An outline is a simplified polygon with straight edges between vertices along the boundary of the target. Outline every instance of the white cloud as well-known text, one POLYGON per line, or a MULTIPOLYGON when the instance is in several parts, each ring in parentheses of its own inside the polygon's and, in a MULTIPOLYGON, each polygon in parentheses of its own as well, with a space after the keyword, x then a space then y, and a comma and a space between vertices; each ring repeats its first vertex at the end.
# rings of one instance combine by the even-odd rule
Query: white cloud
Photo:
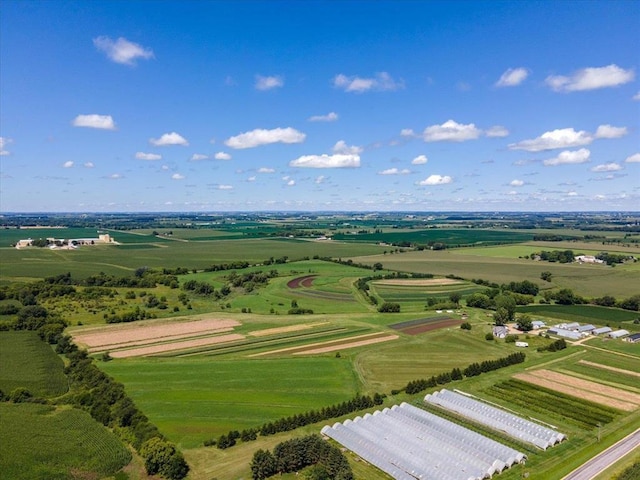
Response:
POLYGON ((640 90, 639 92, 635 94, 632 98, 632 100, 639 101, 640 101, 640 90))
POLYGON ((0 156, 5 156, 10 154, 9 150, 5 150, 5 147, 9 144, 13 142, 13 140, 9 138, 5 137, 0 137, 0 156))
POLYGON ((386 72, 375 73, 375 77, 371 78, 364 78, 356 76, 347 76, 343 74, 339 74, 335 76, 333 81, 334 87, 339 88, 347 92, 362 93, 371 90, 379 91, 396 90, 404 87, 404 81, 396 81, 386 72))
POLYGON ((448 176, 434 175, 430 175, 429 177, 417 183, 421 186, 442 185, 452 183, 453 179, 452 177, 448 176))
POLYGON ((137 152, 135 155, 135 158, 141 160, 154 161, 159 160, 163 157, 162 156, 158 154, 141 152, 137 152))
POLYGON ((63 164, 63 168, 72 168, 74 166, 74 162, 72 161, 67 161, 63 164))
POLYGON ((594 138, 607 138, 609 139, 614 138, 620 138, 628 133, 627 127, 614 127, 610 125, 600 125, 597 129, 594 138))
POLYGON ((106 178, 114 180, 118 180, 124 178, 123 174, 115 173, 107 177, 106 178))
POLYGON ((94 46, 99 50, 105 53, 109 59, 117 63, 129 65, 135 65, 137 59, 149 59, 154 57, 153 51, 136 43, 129 41, 122 37, 120 37, 115 41, 106 36, 101 36, 93 39, 94 46))
POLYGON ((249 182, 254 182, 256 180, 256 176, 250 176, 252 177, 248 177, 247 180, 249 182))
POLYGON ((543 163, 546 166, 554 166, 566 164, 579 164, 589 162, 590 152, 588 149, 582 149, 575 151, 565 151, 561 152, 558 156, 550 159, 544 160, 543 163))
POLYGON ((603 67, 595 67, 585 68, 577 71, 570 76, 550 76, 544 81, 555 91, 566 92, 592 90, 601 88, 614 87, 630 82, 634 79, 635 75, 633 70, 625 70, 613 64, 603 67))
POLYGON ((324 154, 320 155, 305 155, 293 160, 288 165, 292 167, 309 168, 355 168, 360 167, 360 156, 356 154, 335 154, 331 155, 324 154))
POLYGON ((626 158, 625 161, 627 163, 640 163, 640 153, 636 153, 626 158))
POLYGON ((215 154, 214 157, 217 160, 229 160, 233 157, 231 155, 225 152, 220 151, 215 154))
POLYGON ((258 173, 275 173, 275 169, 266 167, 262 167, 258 169, 258 173))
POLYGON ((411 173, 409 169, 403 169, 401 170, 395 167, 393 168, 388 169, 378 172, 379 175, 403 175, 411 173))
POLYGON ((323 175, 319 175, 314 181, 314 183, 319 185, 320 184, 324 183, 326 181, 326 177, 323 175))
POLYGON ((72 122, 73 126, 80 127, 85 127, 99 129, 111 130, 115 130, 116 128, 113 118, 109 115, 89 114, 85 115, 78 115, 72 122))
POLYGON ((309 117, 308 121, 315 122, 330 122, 337 121, 339 117, 337 113, 333 112, 331 112, 325 115, 317 115, 309 117))
POLYGON ((175 180, 182 180, 186 177, 183 175, 178 173, 174 173, 171 178, 175 180))
POLYGON ((198 161, 207 160, 209 157, 207 155, 195 153, 196 154, 193 154, 190 160, 191 161, 198 161))
POLYGON ((511 150, 525 150, 531 152, 535 152, 563 148, 567 148, 586 145, 590 144, 593 139, 592 135, 583 130, 576 131, 572 128, 564 128, 546 132, 537 138, 523 141, 508 145, 511 150))
POLYGON ((187 140, 179 134, 175 132, 165 133, 158 139, 151 138, 149 141, 152 145, 157 146, 168 146, 175 145, 188 146, 189 144, 187 140))
POLYGON ((255 89, 263 91, 281 87, 284 85, 284 79, 280 76, 266 76, 256 75, 255 89))
POLYGON ((520 85, 529 75, 528 69, 522 67, 514 69, 510 68, 505 71, 500 78, 496 83, 495 86, 500 87, 507 87, 520 85))
POLYGON ((426 155, 420 155, 416 157, 411 161, 412 166, 413 165, 419 165, 426 164, 428 161, 428 157, 427 159, 426 155))
POLYGON ((358 146, 348 146, 344 140, 339 140, 333 147, 333 152, 339 154, 345 154, 358 155, 363 152, 363 148, 358 146))
POLYGON ((413 129, 407 128, 401 130, 400 135, 404 137, 415 137, 416 135, 413 129))
POLYGON ((94 166, 93 162, 85 162, 83 166, 86 168, 94 168, 94 166))
POLYGON ((513 179, 509 184, 510 186, 515 187, 523 186, 524 185, 524 181, 517 179, 513 179))
POLYGON ((162 165, 161 168, 161 170, 166 171, 170 169, 171 168, 167 165, 162 165))
POLYGON ((233 186, 232 185, 228 185, 222 184, 218 186, 219 191, 220 190, 232 190, 233 188, 233 186))
POLYGON ((294 186, 296 184, 295 180, 291 179, 287 182, 287 184, 285 185, 290 186, 294 186))
POLYGON ((598 165, 592 168, 591 171, 596 172, 607 172, 618 171, 622 169, 622 166, 614 162, 610 162, 612 163, 602 164, 598 165))
POLYGON ((498 138, 505 137, 509 135, 509 131, 503 126, 497 125, 491 127, 485 131, 485 135, 488 137, 493 138, 498 138))
POLYGON ((229 148, 240 149, 253 148, 258 146, 276 143, 292 144, 297 143, 302 143, 305 139, 307 135, 291 127, 279 128, 269 130, 263 129, 256 129, 252 131, 246 132, 228 139, 224 142, 229 148))
POLYGON ((423 138, 425 142, 445 141, 454 141, 458 142, 476 139, 480 136, 481 132, 473 123, 469 124, 460 124, 451 119, 440 125, 433 125, 426 128, 423 133, 423 138))

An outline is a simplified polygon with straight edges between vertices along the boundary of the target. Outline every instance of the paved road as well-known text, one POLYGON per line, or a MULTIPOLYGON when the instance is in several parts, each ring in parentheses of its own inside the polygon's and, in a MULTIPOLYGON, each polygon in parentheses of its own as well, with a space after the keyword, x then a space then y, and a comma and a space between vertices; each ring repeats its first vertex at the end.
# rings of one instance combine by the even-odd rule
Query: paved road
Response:
POLYGON ((563 478, 562 480, 589 480, 593 478, 608 467, 640 445, 640 428, 634 432, 621 440, 606 450, 590 460, 563 478))

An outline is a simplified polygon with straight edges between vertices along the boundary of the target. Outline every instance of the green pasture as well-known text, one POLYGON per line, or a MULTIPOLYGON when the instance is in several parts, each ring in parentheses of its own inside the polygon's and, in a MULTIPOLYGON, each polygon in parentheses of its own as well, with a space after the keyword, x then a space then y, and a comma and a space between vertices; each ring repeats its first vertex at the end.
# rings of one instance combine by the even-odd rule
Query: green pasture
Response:
POLYGON ((145 359, 117 360, 100 364, 101 368, 118 381, 125 384, 127 392, 150 419, 170 439, 184 448, 194 448, 201 445, 204 440, 217 437, 233 429, 240 430, 259 426, 269 421, 351 399, 361 388, 348 360, 334 357, 308 357, 280 359, 241 359, 229 360, 194 357, 182 359, 145 359))
POLYGON ((115 435, 106 428, 91 418, 89 414, 80 410, 68 408, 55 408, 50 406, 35 404, 18 404, 0 403, 1 426, 0 431, 0 475, 3 479, 22 480, 70 480, 80 478, 103 478, 114 474, 130 462, 131 454, 115 435))
POLYGON ((2 331, 0 335, 0 388, 5 394, 9 394, 13 389, 23 387, 29 390, 36 397, 49 397, 61 395, 68 390, 68 383, 63 371, 63 362, 48 344, 42 342, 36 333, 32 331, 2 331))
POLYGON ((636 268, 638 262, 629 267, 612 267, 600 265, 559 264, 514 258, 492 257, 469 255, 455 249, 444 251, 413 251, 402 253, 354 257, 352 261, 370 265, 381 263, 386 270, 420 273, 429 273, 438 276, 455 275, 468 280, 475 279, 483 279, 499 284, 527 280, 537 283, 541 288, 569 288, 580 295, 588 297, 598 297, 608 294, 622 299, 638 293, 638 285, 640 281, 640 270, 636 268), (552 272, 552 282, 545 282, 540 279, 540 274, 545 271, 552 272))
POLYGON ((371 282, 371 292, 388 302, 396 302, 400 303, 407 302, 421 302, 423 306, 427 299, 432 298, 440 298, 448 302, 449 295, 454 292, 459 294, 463 297, 473 293, 485 290, 486 287, 476 285, 469 282, 449 285, 425 285, 421 286, 415 285, 386 285, 381 283, 371 282))
POLYGON ((589 323, 600 325, 621 326, 620 324, 625 323, 624 328, 630 327, 633 328, 633 324, 627 326, 627 323, 632 322, 636 319, 640 318, 640 313, 632 311, 593 305, 545 305, 530 305, 517 307, 517 313, 527 313, 532 316, 537 316, 544 317, 572 322, 589 323))
POLYGON ((120 276, 130 274, 137 268, 145 266, 152 268, 173 268, 180 267, 202 269, 211 265, 243 260, 252 263, 260 263, 272 257, 279 258, 286 256, 291 260, 314 256, 327 257, 348 257, 373 254, 384 251, 382 246, 289 239, 248 239, 188 242, 174 241, 130 234, 134 238, 149 239, 127 245, 139 244, 132 250, 115 245, 101 245, 81 247, 76 250, 55 250, 35 248, 16 249, 8 246, 0 249, 2 260, 0 267, 0 279, 5 281, 17 278, 27 278, 38 279, 63 273, 71 272, 74 277, 83 278, 101 271, 106 273, 120 276))
POLYGON ((480 229, 438 229, 394 231, 380 233, 350 234, 339 233, 332 236, 335 240, 355 242, 397 244, 404 242, 421 245, 437 242, 453 246, 458 245, 512 243, 528 241, 533 239, 533 233, 526 232, 480 229))
POLYGON ((525 243, 510 245, 467 247, 456 249, 456 253, 467 255, 494 257, 515 258, 524 257, 543 250, 547 251, 560 250, 572 250, 575 254, 596 255, 602 252, 606 252, 620 254, 640 255, 640 248, 637 246, 627 246, 620 244, 608 244, 604 245, 593 242, 537 242, 531 241, 525 243))

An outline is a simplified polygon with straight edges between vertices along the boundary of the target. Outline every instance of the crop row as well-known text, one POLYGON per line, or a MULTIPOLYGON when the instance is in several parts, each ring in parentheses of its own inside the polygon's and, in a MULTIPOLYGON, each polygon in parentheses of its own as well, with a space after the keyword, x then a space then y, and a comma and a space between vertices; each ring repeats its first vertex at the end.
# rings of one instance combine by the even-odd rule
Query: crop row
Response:
POLYGON ((588 429, 611 422, 618 412, 614 409, 585 400, 570 396, 545 388, 514 379, 510 379, 504 382, 494 385, 486 391, 493 396, 529 410, 541 413, 551 413, 577 426, 588 429))

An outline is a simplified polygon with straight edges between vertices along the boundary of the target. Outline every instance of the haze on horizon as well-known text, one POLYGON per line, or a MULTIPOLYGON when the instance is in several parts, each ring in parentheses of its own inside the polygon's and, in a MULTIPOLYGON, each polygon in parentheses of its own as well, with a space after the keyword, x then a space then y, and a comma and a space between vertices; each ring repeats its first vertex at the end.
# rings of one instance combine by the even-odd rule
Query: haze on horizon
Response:
POLYGON ((0 19, 0 212, 427 211, 639 211, 640 202, 640 84, 638 77, 640 42, 640 2, 616 1, 463 2, 367 1, 318 2, 252 1, 3 1, 0 19))

